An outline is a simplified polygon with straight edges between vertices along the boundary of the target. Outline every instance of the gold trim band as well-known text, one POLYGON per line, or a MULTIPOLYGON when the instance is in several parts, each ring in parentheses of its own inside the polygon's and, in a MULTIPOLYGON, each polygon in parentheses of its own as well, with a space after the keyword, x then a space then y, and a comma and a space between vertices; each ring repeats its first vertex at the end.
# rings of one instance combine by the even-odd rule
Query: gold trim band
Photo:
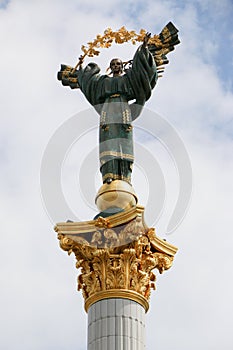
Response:
POLYGON ((114 98, 122 96, 121 95, 116 93, 116 94, 111 95, 110 98, 114 98))
MULTIPOLYGON (((104 182, 107 178, 111 178, 115 180, 120 180, 125 181, 131 185, 131 175, 130 173, 128 177, 121 175, 110 173, 106 173, 102 178, 104 182)), ((115 191, 117 192, 120 190, 116 191, 118 190, 115 191)), ((124 192, 126 191, 121 191, 124 192)), ((111 192, 110 190, 109 192, 111 192)))
POLYGON ((126 154, 121 152, 113 151, 104 151, 99 154, 100 158, 102 158, 106 156, 110 156, 117 157, 122 160, 125 160, 125 158, 129 159, 133 161, 134 160, 134 156, 131 154, 126 154))
POLYGON ((106 290, 98 292, 86 299, 85 305, 84 307, 86 312, 87 312, 91 305, 92 305, 98 301, 105 299, 116 298, 128 299, 136 302, 140 304, 145 310, 145 312, 147 312, 149 308, 149 304, 146 298, 144 297, 140 294, 132 290, 116 289, 112 289, 110 290, 106 290))

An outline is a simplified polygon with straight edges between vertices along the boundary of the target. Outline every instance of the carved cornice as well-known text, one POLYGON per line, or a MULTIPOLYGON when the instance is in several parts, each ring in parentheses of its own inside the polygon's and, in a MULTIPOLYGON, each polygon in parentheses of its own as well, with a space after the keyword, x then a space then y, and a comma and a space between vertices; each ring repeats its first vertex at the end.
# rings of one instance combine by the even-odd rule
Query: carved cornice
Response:
POLYGON ((134 210, 133 220, 132 220, 132 209, 130 214, 124 213, 125 219, 131 217, 131 220, 123 223, 123 219, 119 217, 122 213, 107 218, 107 221, 102 226, 101 219, 96 221, 95 231, 80 233, 75 235, 74 230, 80 223, 63 224, 65 229, 62 233, 61 224, 57 225, 58 237, 62 249, 68 252, 68 254, 74 253, 77 261, 76 267, 81 269, 81 273, 78 277, 78 290, 82 290, 86 310, 96 301, 110 296, 115 297, 129 298, 138 302, 147 310, 151 289, 155 289, 155 283, 156 277, 152 270, 156 269, 161 273, 171 267, 177 248, 162 240, 155 235, 155 230, 147 228, 143 221, 142 214, 134 210), (112 224, 115 221, 121 222, 121 225, 113 227, 112 224), (72 233, 67 229, 72 228, 72 233), (111 226, 109 229, 109 222, 111 226))
MULTIPOLYGON (((130 209, 108 217, 109 218, 105 218, 99 217, 95 220, 86 221, 82 222, 62 222, 55 225, 54 229, 57 233, 68 234, 82 234, 88 232, 94 232, 96 229, 96 227, 109 227, 109 228, 118 226, 126 223, 138 217, 142 217, 143 220, 144 207, 138 205, 130 209)), ((146 227, 144 220, 142 224, 146 227)))

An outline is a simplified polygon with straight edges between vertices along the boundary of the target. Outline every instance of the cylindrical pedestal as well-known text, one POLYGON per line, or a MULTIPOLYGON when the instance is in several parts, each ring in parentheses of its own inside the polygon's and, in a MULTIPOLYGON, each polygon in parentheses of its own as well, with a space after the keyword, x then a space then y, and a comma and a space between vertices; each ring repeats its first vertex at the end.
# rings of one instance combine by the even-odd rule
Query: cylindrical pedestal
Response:
POLYGON ((110 299, 103 299, 91 305, 88 311, 88 350, 145 350, 145 309, 138 303, 128 299, 112 298, 110 299))

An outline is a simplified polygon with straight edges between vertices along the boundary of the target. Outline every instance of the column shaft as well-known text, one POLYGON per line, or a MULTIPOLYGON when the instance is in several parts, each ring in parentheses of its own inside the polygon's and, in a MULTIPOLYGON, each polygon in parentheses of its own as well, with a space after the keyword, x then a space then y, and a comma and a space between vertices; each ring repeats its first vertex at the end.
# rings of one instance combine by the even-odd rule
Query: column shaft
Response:
POLYGON ((141 305, 134 301, 128 299, 113 298, 109 299, 103 299, 91 305, 88 311, 88 350, 145 350, 145 310, 141 305))

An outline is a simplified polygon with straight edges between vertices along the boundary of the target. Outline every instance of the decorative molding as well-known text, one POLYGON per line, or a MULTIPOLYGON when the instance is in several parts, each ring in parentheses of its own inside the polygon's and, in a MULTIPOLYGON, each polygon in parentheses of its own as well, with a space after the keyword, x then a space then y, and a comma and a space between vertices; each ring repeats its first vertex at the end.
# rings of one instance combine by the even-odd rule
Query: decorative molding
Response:
MULTIPOLYGON (((78 226, 79 222, 69 226, 72 228, 72 233, 67 230, 67 222, 65 232, 62 232, 61 226, 57 230, 61 248, 70 254, 74 253, 77 261, 76 264, 77 269, 81 268, 81 273, 78 277, 78 290, 82 290, 86 311, 95 302, 104 298, 115 297, 129 298, 138 302, 147 310, 151 289, 155 289, 155 283, 156 277, 152 270, 156 269, 161 273, 171 267, 177 248, 157 237, 153 228, 148 229, 143 221, 142 212, 134 211, 134 218, 121 225, 109 228, 109 223, 115 222, 113 216, 103 220, 98 218, 96 221, 95 231, 74 234, 73 231, 74 226, 78 226)), ((118 218, 122 213, 115 215, 122 224, 122 219, 118 218)), ((125 213, 122 214, 127 217, 125 213)))
POLYGON ((110 290, 98 292, 86 299, 85 304, 85 311, 87 312, 91 305, 92 305, 98 301, 105 299, 118 298, 125 299, 129 299, 134 301, 138 303, 142 306, 144 307, 146 313, 148 311, 149 307, 149 305, 148 300, 138 293, 132 290, 117 289, 113 289, 111 290, 110 290))
MULTIPOLYGON (((57 233, 68 234, 74 234, 76 235, 95 231, 98 226, 99 222, 99 218, 95 220, 86 221, 82 222, 62 222, 55 225, 54 229, 57 233)), ((115 227, 130 221, 139 216, 143 216, 144 208, 143 206, 138 205, 129 209, 114 215, 107 217, 108 227, 115 227)), ((144 227, 145 226, 146 226, 144 222, 143 220, 144 227)))

